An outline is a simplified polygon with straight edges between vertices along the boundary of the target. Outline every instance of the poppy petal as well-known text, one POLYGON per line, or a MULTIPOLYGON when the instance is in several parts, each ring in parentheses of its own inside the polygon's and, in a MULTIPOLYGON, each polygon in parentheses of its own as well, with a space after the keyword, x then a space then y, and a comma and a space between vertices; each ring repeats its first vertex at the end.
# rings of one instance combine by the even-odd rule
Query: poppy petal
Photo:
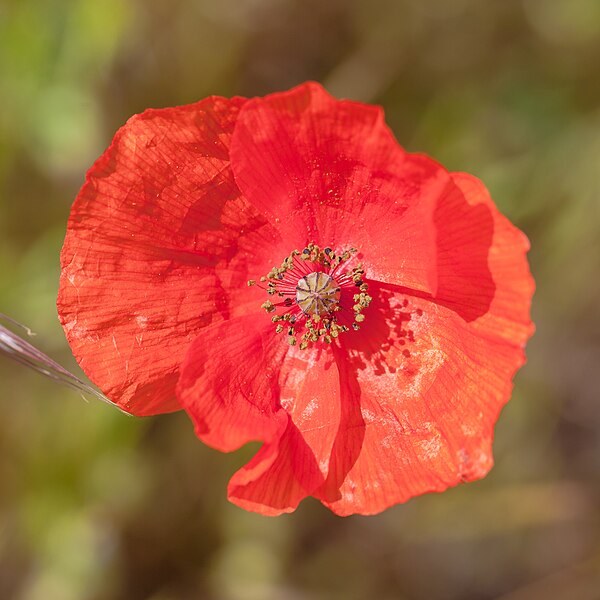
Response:
POLYGON ((230 501, 265 515, 292 511, 301 500, 322 485, 327 475, 333 443, 339 426, 340 408, 339 377, 337 367, 326 349, 305 351, 289 347, 283 338, 275 334, 271 323, 260 315, 240 317, 214 324, 204 329, 188 350, 177 391, 180 401, 194 422, 197 434, 205 443, 222 451, 231 451, 250 441, 263 441, 264 445, 251 462, 234 475, 229 486, 230 501))
POLYGON ((311 448, 307 445, 303 433, 289 419, 286 429, 280 439, 270 444, 264 444, 252 460, 233 475, 228 486, 228 500, 242 508, 268 516, 273 516, 294 511, 302 500, 313 493, 325 482, 325 477, 321 471, 311 448))
POLYGON ((194 422, 197 436, 207 444, 221 451, 232 451, 251 441, 276 439, 285 427, 286 418, 279 404, 279 390, 278 375, 287 350, 280 339, 275 337, 271 322, 260 314, 255 316, 238 317, 206 327, 190 346, 181 368, 181 375, 177 388, 177 393, 181 404, 194 422))
POLYGON ((117 133, 110 147, 92 167, 73 207, 61 257, 62 271, 58 301, 59 315, 71 347, 82 368, 110 399, 127 411, 141 416, 180 409, 174 393, 180 364, 189 344, 203 327, 228 315, 228 294, 215 273, 216 264, 234 250, 244 213, 236 209, 242 203, 229 166, 229 142, 237 115, 244 100, 212 97, 196 104, 169 109, 150 110, 132 118, 117 133), (226 221, 235 208, 240 215, 232 225, 226 221))
MULTIPOLYGON (((374 300, 369 308, 368 334, 340 339, 346 353, 339 361, 346 364, 347 383, 343 390, 342 406, 345 410, 328 477, 318 497, 337 514, 372 514, 422 493, 442 490, 457 483, 483 478, 493 464, 492 449, 493 431, 499 412, 510 397, 513 375, 525 363, 524 344, 533 332, 529 311, 534 286, 526 258, 529 245, 526 237, 496 210, 483 184, 470 175, 453 174, 454 180, 470 205, 487 207, 493 221, 493 239, 489 253, 489 268, 494 286, 494 295, 484 315, 470 319, 480 308, 480 296, 473 291, 470 305, 467 297, 460 297, 454 307, 448 298, 429 299, 403 293, 393 286, 371 284, 374 300)), ((460 281, 466 274, 458 272, 457 276, 460 281)), ((448 290, 454 284, 449 277, 448 290)))
POLYGON ((314 241, 324 245, 351 244, 364 251, 369 277, 432 293, 436 288, 435 253, 436 233, 432 218, 437 200, 451 178, 445 169, 427 157, 408 154, 401 148, 386 125, 380 108, 355 102, 335 100, 317 83, 307 83, 287 92, 249 100, 240 112, 231 144, 232 166, 237 184, 245 196, 271 223, 275 223, 292 247, 314 241))
MULTIPOLYGON (((487 263, 493 287, 493 299, 490 299, 487 309, 482 315, 478 314, 481 309, 481 296, 489 296, 489 291, 482 291, 480 286, 489 284, 482 281, 482 277, 471 275, 473 280, 469 286, 470 300, 465 299, 465 294, 459 291, 457 283, 448 282, 444 294, 445 305, 451 306, 450 295, 460 299, 453 307, 464 315, 477 314, 477 318, 471 325, 479 335, 523 347, 535 329, 530 316, 531 301, 535 288, 535 283, 531 274, 526 256, 530 246, 529 241, 525 234, 516 227, 498 211, 485 186, 478 178, 466 173, 452 173, 453 182, 461 192, 466 202, 478 211, 485 207, 491 216, 493 235, 487 257, 487 263), (479 286, 479 295, 475 292, 479 286), (467 306, 461 311, 461 306, 467 306)), ((462 236, 471 239, 475 234, 472 227, 462 236)), ((465 276, 456 279, 464 290, 465 276)), ((466 248, 476 255, 476 249, 466 248)), ((469 227, 465 223, 464 230, 469 227)))

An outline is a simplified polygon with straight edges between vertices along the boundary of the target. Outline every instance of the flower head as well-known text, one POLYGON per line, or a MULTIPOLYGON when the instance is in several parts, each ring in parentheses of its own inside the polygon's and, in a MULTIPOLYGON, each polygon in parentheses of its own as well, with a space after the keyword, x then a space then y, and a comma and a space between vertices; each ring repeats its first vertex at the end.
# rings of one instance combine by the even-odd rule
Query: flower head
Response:
POLYGON ((247 509, 271 515, 292 511, 304 497, 314 496, 339 515, 375 513, 415 495, 483 477, 491 469, 493 426, 510 393, 512 376, 524 362, 523 346, 533 330, 529 315, 533 283, 526 260, 527 239, 498 212, 482 182, 467 174, 450 172, 427 156, 407 153, 396 142, 377 107, 332 98, 318 84, 308 83, 286 92, 253 99, 212 97, 189 106, 147 111, 130 119, 90 171, 73 207, 62 255, 62 274, 58 303, 60 318, 77 359, 90 378, 122 409, 141 416, 185 408, 203 442, 222 451, 232 451, 254 439, 264 442, 255 457, 230 479, 229 500, 247 509))

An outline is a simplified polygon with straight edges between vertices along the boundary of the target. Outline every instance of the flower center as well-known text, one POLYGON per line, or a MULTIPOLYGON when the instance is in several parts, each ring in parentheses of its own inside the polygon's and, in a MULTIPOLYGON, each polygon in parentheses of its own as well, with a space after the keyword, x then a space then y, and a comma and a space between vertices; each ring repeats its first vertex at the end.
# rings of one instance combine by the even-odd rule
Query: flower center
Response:
POLYGON ((296 288, 296 302, 303 312, 307 315, 320 315, 329 314, 335 306, 339 304, 341 290, 333 278, 329 275, 320 271, 316 271, 310 273, 299 279, 296 288))
MULTIPOLYGON (((306 349, 309 344, 321 341, 331 343, 341 333, 358 329, 365 318, 363 312, 369 305, 372 299, 368 294, 368 286, 363 280, 364 271, 360 263, 349 269, 347 264, 358 250, 352 249, 337 254, 330 248, 322 249, 312 242, 303 251, 293 250, 280 267, 275 267, 265 276, 261 277, 259 285, 269 295, 278 298, 278 303, 268 300, 261 305, 267 313, 273 313, 271 319, 276 325, 276 333, 287 332, 289 345, 295 345, 299 341, 299 349, 306 349)), ((249 280, 248 286, 258 285, 255 280, 249 280)))

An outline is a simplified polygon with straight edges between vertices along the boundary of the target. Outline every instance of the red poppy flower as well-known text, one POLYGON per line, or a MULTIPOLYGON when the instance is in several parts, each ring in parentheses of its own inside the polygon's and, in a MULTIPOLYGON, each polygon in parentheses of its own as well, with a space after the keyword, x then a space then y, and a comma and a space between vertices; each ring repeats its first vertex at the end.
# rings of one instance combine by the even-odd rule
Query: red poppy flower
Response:
POLYGON ((313 496, 339 515, 375 513, 413 496, 483 477, 491 469, 493 425, 510 394, 512 377, 524 361, 523 346, 532 332, 529 310, 533 286, 526 259, 528 240, 499 213, 482 183, 470 175, 450 172, 426 156, 404 152, 386 126, 380 108, 334 98, 313 82, 287 92, 254 99, 212 97, 189 106, 147 111, 130 119, 90 171, 73 207, 62 255, 62 274, 58 303, 60 318, 81 367, 112 401, 133 414, 148 415, 185 408, 201 440, 222 451, 232 451, 255 439, 264 443, 253 459, 230 479, 229 499, 243 508, 271 515, 292 511, 304 497, 313 496))

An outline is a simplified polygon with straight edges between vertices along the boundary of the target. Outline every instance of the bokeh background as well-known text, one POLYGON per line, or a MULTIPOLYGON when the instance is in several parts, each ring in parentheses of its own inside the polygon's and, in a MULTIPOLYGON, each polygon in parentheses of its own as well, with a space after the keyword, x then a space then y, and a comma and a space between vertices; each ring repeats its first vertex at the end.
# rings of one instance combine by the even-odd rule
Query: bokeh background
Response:
POLYGON ((413 500, 375 517, 336 518, 315 501, 307 499, 294 514, 270 520, 229 505, 224 494, 229 475, 246 461, 255 447, 226 456, 201 445, 183 413, 137 420, 95 400, 90 401, 0 357, 0 600, 125 600, 492 599, 600 599, 600 77, 600 2, 596 0, 163 0, 0 0, 0 310, 36 330, 35 344, 68 367, 77 370, 57 320, 55 307, 61 246, 70 205, 88 168, 127 117, 144 109, 192 102, 211 94, 263 95, 313 78, 336 95, 381 104, 399 141, 410 150, 428 152, 453 170, 468 170, 485 180, 500 208, 529 235, 532 243, 530 258, 537 285, 533 311, 538 330, 528 348, 529 364, 517 375, 514 396, 503 412, 496 431, 496 466, 486 480, 413 500))

